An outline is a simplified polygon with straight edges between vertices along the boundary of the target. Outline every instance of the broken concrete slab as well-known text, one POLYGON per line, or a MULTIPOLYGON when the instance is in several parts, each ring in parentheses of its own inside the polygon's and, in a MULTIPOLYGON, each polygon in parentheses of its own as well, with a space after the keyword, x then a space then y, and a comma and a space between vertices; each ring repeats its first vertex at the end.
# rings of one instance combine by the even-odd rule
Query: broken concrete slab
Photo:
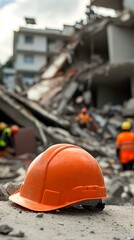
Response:
POLYGON ((17 177, 17 173, 14 171, 13 170, 11 167, 7 166, 3 166, 3 168, 1 165, 0 170, 0 180, 5 178, 6 179, 14 178, 17 177))
POLYGON ((117 181, 113 183, 112 181, 111 188, 109 190, 109 194, 112 196, 116 197, 120 197, 124 190, 122 182, 118 181, 117 183, 117 181))
POLYGON ((4 186, 0 184, 0 201, 7 201, 9 197, 9 195, 6 190, 4 186))
POLYGON ((37 137, 42 141, 45 146, 47 142, 44 131, 42 131, 43 137, 40 135, 39 127, 38 129, 37 125, 40 126, 40 129, 42 129, 42 124, 34 117, 30 111, 26 109, 23 105, 20 104, 9 96, 8 94, 4 94, 2 90, 0 88, 0 106, 1 110, 7 114, 7 116, 9 116, 14 122, 18 121, 16 122, 21 126, 26 126, 33 127, 34 130, 37 137))
POLYGON ((43 74, 42 73, 41 79, 49 79, 55 77, 56 73, 58 72, 68 59, 69 57, 69 53, 65 52, 63 52, 54 60, 53 64, 52 64, 47 68, 43 74))
POLYGON ((28 99, 33 101, 36 102, 42 102, 42 105, 46 103, 44 102, 50 100, 51 97, 53 97, 62 90, 62 85, 63 85, 65 80, 64 77, 61 76, 56 78, 48 80, 44 80, 34 85, 28 89, 23 93, 24 97, 26 95, 28 99), (53 92, 55 89, 55 91, 52 95, 52 90, 53 92), (51 96, 48 95, 51 93, 51 96))
POLYGON ((134 117, 134 98, 129 99, 127 102, 124 103, 123 116, 126 117, 134 117))
POLYGON ((11 226, 5 225, 0 225, 0 234, 7 235, 14 229, 10 227, 11 226))
POLYGON ((6 183, 4 186, 3 186, 8 194, 9 195, 13 194, 13 193, 19 189, 22 183, 21 181, 21 183, 19 182, 15 183, 11 182, 6 183))
POLYGON ((68 128, 69 126, 69 124, 67 120, 65 119, 59 118, 43 108, 38 104, 36 102, 30 101, 24 97, 21 96, 6 90, 7 89, 2 89, 5 93, 14 99, 19 103, 23 105, 23 107, 27 109, 27 110, 31 112, 31 114, 35 116, 36 117, 40 118, 40 122, 41 120, 47 124, 45 125, 51 125, 63 128, 68 128))
POLYGON ((66 88, 67 89, 64 89, 63 93, 63 97, 61 103, 59 105, 58 109, 58 113, 61 114, 65 108, 65 107, 68 103, 71 98, 72 98, 78 87, 78 83, 75 81, 76 77, 75 77, 66 88))

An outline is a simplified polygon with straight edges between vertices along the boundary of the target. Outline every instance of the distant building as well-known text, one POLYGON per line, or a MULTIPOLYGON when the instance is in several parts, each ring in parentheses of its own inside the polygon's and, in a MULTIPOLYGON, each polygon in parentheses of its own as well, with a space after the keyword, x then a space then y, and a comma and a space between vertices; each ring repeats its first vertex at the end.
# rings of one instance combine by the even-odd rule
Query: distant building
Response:
POLYGON ((39 80, 41 73, 42 69, 58 55, 66 43, 72 35, 74 32, 74 26, 64 25, 64 27, 62 31, 55 29, 39 29, 31 27, 20 27, 19 30, 14 32, 14 51, 13 49, 14 55, 14 68, 16 72, 17 73, 21 74, 23 81, 24 85, 30 85, 35 83, 39 80))

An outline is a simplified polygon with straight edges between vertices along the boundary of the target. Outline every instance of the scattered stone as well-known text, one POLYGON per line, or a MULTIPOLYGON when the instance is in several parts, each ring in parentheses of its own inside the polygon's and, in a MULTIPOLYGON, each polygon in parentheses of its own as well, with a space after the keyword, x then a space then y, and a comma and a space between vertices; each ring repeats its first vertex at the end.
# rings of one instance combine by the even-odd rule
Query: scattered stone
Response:
POLYGON ((43 216, 43 214, 41 213, 39 214, 38 215, 37 213, 36 218, 42 218, 43 216))
POLYGON ((12 231, 13 231, 13 228, 7 225, 0 225, 0 234, 7 235, 12 231))
POLYGON ((122 183, 120 181, 116 181, 111 184, 110 195, 117 197, 120 197, 124 190, 122 183))
POLYGON ((24 232, 20 231, 18 233, 14 232, 11 232, 9 235, 9 236, 23 238, 25 236, 24 232))
POLYGON ((21 184, 22 183, 16 183, 8 182, 10 183, 6 183, 4 186, 8 194, 11 195, 12 194, 20 188, 21 184))
POLYGON ((126 192, 124 192, 121 194, 121 198, 125 200, 127 200, 129 196, 128 195, 126 192))
POLYGON ((3 201, 7 201, 9 197, 9 195, 6 190, 4 186, 2 185, 0 185, 0 200, 3 201))
POLYGON ((129 188, 132 195, 134 196, 134 184, 129 184, 129 188))
POLYGON ((104 161, 100 162, 100 166, 103 168, 108 168, 109 166, 110 165, 106 162, 102 162, 104 161))
POLYGON ((56 209, 56 213, 59 213, 60 211, 60 209, 56 209))
POLYGON ((11 167, 7 165, 8 166, 1 166, 0 171, 0 181, 2 179, 6 179, 15 178, 17 175, 14 171, 13 172, 11 167))

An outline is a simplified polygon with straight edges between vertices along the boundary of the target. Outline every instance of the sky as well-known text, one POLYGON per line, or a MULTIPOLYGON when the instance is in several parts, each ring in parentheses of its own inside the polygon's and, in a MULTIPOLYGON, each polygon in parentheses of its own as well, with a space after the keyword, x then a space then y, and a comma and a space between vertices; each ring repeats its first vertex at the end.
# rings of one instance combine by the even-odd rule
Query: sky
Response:
POLYGON ((49 27, 50 28, 57 28, 62 29, 63 24, 67 24, 72 25, 77 21, 82 20, 80 19, 86 18, 85 13, 86 9, 86 5, 88 5, 90 1, 88 0, 0 0, 0 63, 3 64, 12 56, 13 50, 13 32, 19 29, 20 26, 26 26, 24 19, 26 17, 35 18, 37 23, 38 27, 43 28, 49 27))

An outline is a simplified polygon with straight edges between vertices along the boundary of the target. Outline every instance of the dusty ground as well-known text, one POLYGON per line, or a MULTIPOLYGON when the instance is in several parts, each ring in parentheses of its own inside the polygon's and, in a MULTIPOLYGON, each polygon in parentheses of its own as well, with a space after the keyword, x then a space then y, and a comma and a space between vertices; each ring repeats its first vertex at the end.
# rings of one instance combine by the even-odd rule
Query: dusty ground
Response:
POLYGON ((101 239, 106 240, 110 239, 115 240, 134 240, 134 207, 112 206, 108 206, 101 212, 89 212, 85 210, 76 210, 78 209, 70 210, 64 210, 57 212, 45 213, 41 214, 41 213, 27 211, 21 208, 17 207, 9 202, 0 201, 0 226, 6 224, 14 229, 7 235, 0 234, 0 239, 4 239, 8 240, 15 239, 45 240, 81 240, 79 239, 88 240, 90 239, 99 240, 101 239), (10 236, 19 233, 21 237, 14 236, 10 236))

